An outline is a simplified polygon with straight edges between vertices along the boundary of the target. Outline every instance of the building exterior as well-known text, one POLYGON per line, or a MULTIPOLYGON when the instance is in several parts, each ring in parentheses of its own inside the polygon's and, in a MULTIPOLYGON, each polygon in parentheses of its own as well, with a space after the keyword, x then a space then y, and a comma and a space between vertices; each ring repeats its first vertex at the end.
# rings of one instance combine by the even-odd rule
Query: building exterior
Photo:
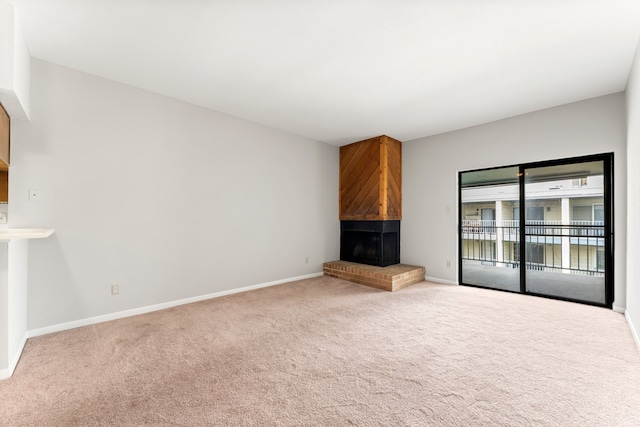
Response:
MULTIPOLYGON (((603 276, 605 267, 604 238, 604 184, 602 175, 581 178, 531 183, 526 185, 527 196, 525 217, 526 235, 526 268, 532 270, 550 271, 572 274, 603 276)), ((463 264, 478 264, 509 268, 519 268, 521 260, 520 205, 518 183, 462 188, 461 256, 463 264)))

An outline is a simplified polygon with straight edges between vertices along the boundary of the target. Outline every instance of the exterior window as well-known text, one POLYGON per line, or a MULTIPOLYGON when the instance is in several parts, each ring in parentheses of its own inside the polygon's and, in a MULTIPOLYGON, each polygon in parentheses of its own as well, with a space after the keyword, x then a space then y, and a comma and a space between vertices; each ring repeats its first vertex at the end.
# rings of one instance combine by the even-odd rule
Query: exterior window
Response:
POLYGON ((605 253, 604 248, 600 247, 597 250, 597 270, 600 271, 605 271, 605 253))
POLYGON ((571 218, 575 221, 591 221, 592 219, 592 206, 573 206, 573 218, 571 218))
POLYGON ((582 187, 587 185, 587 178, 585 177, 583 178, 573 179, 572 182, 572 187, 576 188, 577 187, 582 187))
POLYGON ((483 231, 486 233, 496 233, 495 226, 495 209, 481 208, 481 218, 483 222, 483 231))
POLYGON ((527 226, 527 233, 533 235, 545 235, 544 218, 544 207, 536 206, 531 207, 526 207, 526 219, 525 223, 527 226))
POLYGON ((597 222, 604 222, 604 205, 599 204, 601 205, 594 205, 593 210, 594 216, 593 220, 597 222))
POLYGON ((495 265, 496 261, 495 246, 495 242, 489 241, 483 241, 481 247, 481 257, 483 265, 495 265))
POLYGON ((545 245, 543 244, 532 243, 528 243, 526 247, 526 254, 528 263, 533 264, 540 265, 544 265, 544 253, 545 245))

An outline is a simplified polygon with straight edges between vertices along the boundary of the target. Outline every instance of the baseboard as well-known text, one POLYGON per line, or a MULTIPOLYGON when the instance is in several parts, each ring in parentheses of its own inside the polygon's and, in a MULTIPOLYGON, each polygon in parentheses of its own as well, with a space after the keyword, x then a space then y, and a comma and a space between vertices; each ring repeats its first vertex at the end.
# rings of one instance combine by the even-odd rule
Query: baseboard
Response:
POLYGON ((10 360, 7 368, 0 370, 0 380, 6 379, 12 376, 18 363, 21 356, 23 350, 28 338, 28 334, 26 332, 17 350, 13 356, 12 360, 10 360))
POLYGON ((626 311, 624 307, 618 306, 614 304, 612 306, 612 310, 618 313, 625 314, 625 310, 626 311))
POLYGON ((426 276, 425 277, 425 281, 438 283, 443 284, 454 285, 458 285, 458 282, 434 277, 426 276))
POLYGON ((29 338, 95 324, 152 312, 162 310, 173 307, 229 295, 282 284, 295 281, 322 276, 322 272, 310 274, 254 285, 214 293, 162 303, 118 312, 68 322, 31 330, 27 332, 29 338))
POLYGON ((625 317, 626 319, 637 347, 640 352, 640 338, 636 329, 628 313, 628 311, 625 311, 625 317))

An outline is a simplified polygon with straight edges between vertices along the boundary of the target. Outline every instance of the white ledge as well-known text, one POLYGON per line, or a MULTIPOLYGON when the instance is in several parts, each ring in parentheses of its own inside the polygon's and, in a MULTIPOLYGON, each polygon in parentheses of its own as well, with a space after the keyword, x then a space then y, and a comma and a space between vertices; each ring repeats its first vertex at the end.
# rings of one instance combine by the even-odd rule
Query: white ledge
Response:
POLYGON ((0 229, 0 241, 14 240, 23 239, 39 239, 46 238, 52 235, 55 230, 51 228, 18 228, 14 229, 0 229))

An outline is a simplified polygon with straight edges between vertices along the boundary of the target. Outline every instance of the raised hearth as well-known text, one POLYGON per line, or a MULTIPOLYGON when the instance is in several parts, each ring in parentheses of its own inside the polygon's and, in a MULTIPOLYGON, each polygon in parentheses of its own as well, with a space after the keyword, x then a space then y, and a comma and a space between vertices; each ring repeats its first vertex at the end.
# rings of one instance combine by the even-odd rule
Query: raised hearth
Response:
POLYGON ((360 264, 344 261, 332 261, 323 264, 323 269, 324 275, 380 289, 388 291, 395 291, 419 282, 424 281, 426 269, 423 267, 401 264, 397 264, 386 267, 382 267, 360 264))

